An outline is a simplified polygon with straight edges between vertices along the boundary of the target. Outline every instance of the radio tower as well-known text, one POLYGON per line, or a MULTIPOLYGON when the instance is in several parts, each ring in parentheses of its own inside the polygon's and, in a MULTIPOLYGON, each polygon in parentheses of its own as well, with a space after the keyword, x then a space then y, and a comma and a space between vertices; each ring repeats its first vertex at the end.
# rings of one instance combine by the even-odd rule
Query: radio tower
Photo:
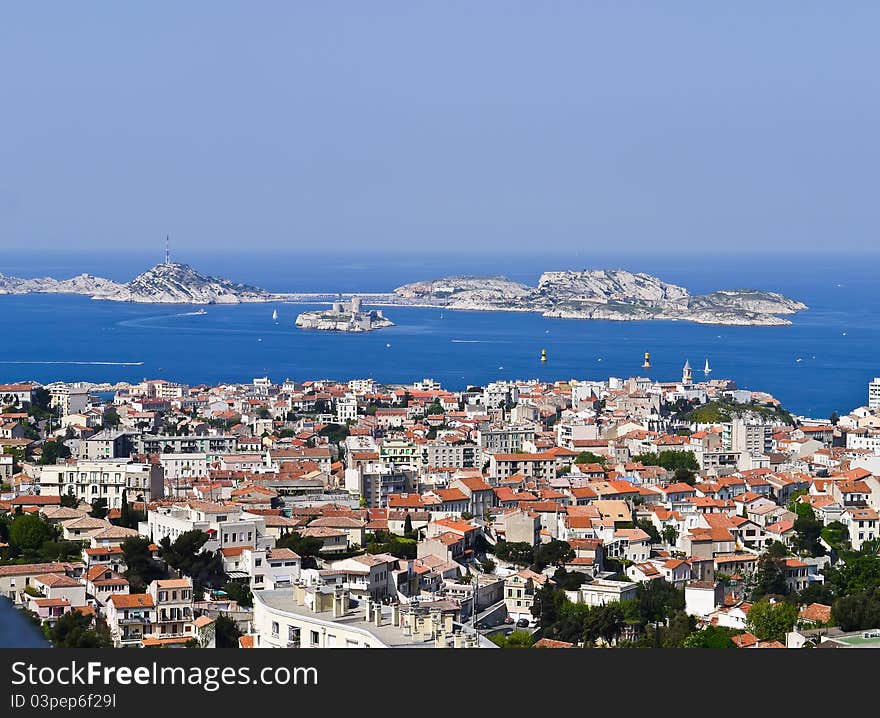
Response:
POLYGON ((170 236, 166 235, 165 248, 165 262, 164 260, 165 265, 169 265, 170 263, 169 237, 170 236))

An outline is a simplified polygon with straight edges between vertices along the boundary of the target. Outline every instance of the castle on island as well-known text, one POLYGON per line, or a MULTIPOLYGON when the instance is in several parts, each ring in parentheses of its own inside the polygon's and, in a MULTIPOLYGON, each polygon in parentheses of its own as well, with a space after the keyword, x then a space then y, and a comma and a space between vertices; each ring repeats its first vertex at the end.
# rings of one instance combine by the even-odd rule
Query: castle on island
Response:
POLYGON ((296 326, 305 329, 313 329, 333 331, 362 332, 394 326, 393 322, 386 318, 381 310, 371 310, 365 311, 362 307, 361 297, 354 296, 348 301, 338 300, 334 302, 329 310, 303 312, 296 319, 296 326))

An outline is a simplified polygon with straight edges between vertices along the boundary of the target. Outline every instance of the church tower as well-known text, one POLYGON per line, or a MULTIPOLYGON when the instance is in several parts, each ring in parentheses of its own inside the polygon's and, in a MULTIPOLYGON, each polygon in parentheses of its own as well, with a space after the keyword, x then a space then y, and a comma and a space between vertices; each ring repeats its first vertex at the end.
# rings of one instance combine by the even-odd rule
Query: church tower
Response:
POLYGON ((688 359, 683 368, 682 381, 682 385, 686 387, 692 386, 693 382, 693 375, 691 366, 688 359))

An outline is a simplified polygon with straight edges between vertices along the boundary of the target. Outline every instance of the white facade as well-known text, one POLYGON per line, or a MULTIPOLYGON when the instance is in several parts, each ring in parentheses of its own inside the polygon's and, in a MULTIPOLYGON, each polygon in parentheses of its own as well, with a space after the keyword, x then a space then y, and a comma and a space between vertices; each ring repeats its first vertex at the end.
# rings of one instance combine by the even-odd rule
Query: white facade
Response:
POLYGON ((75 460, 68 463, 42 466, 39 478, 40 494, 46 496, 72 495, 90 504, 100 498, 106 499, 108 508, 121 508, 123 491, 127 492, 127 501, 134 501, 139 495, 147 502, 164 497, 164 473, 161 465, 146 463, 132 463, 124 459, 75 460))
POLYGON ((875 377, 869 384, 868 395, 869 393, 869 398, 868 405, 870 409, 880 409, 880 377, 875 377))
POLYGON ((171 453, 164 453, 159 455, 161 463, 165 471, 165 478, 172 481, 183 478, 199 478, 208 476, 208 455, 203 453, 185 453, 181 454, 171 453))

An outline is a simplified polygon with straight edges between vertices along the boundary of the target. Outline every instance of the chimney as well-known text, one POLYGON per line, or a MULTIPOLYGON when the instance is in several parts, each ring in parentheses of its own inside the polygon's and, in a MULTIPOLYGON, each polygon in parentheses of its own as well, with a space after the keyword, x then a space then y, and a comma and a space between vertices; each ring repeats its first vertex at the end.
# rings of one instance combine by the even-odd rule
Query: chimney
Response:
POLYGON ((348 589, 344 588, 343 587, 340 604, 341 608, 342 616, 344 616, 348 614, 350 602, 350 593, 348 589))
POLYGON ((366 596, 364 601, 365 607, 365 620, 370 623, 373 619, 373 612, 372 601, 370 597, 366 596))
POLYGON ((334 588, 333 597, 333 618, 340 618, 344 615, 342 602, 343 598, 341 587, 338 586, 334 588))
POLYGON ((401 615, 400 608, 399 604, 395 603, 392 607, 392 625, 397 627, 401 625, 401 615))
POLYGON ((459 632, 460 633, 454 633, 453 638, 453 648, 464 648, 464 638, 463 634, 459 632))
POLYGON ((377 604, 374 608, 374 626, 379 627, 383 625, 383 619, 382 608, 380 604, 377 604))

